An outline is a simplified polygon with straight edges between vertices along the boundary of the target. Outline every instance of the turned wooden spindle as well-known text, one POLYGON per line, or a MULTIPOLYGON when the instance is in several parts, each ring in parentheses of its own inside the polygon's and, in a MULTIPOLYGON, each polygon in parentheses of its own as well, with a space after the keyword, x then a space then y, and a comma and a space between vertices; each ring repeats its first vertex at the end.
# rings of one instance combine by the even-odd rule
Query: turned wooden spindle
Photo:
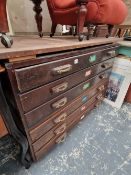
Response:
POLYGON ((77 33, 79 36, 79 41, 82 41, 84 37, 83 33, 84 23, 85 25, 85 20, 87 12, 87 10, 86 6, 88 2, 88 0, 76 0, 76 3, 79 7, 78 17, 77 26, 77 33))
POLYGON ((42 10, 41 3, 43 3, 41 2, 45 0, 31 0, 34 4, 34 6, 33 10, 34 10, 36 14, 35 13, 35 18, 37 25, 37 27, 39 34, 40 37, 43 37, 42 26, 42 19, 43 19, 41 14, 42 10))

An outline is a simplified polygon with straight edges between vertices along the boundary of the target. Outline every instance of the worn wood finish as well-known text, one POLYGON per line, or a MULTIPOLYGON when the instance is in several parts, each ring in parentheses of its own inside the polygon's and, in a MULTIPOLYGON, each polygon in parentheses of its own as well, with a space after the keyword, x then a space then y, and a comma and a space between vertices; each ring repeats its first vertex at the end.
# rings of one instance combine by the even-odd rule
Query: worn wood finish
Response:
POLYGON ((29 108, 32 109, 52 99, 70 89, 87 80, 91 78, 95 75, 104 71, 112 67, 113 61, 115 59, 112 59, 101 63, 100 64, 93 67, 88 68, 78 72, 74 74, 61 79, 41 87, 20 95, 20 100, 23 107, 24 111, 28 111, 29 108), (72 80, 74 81, 69 81, 72 80), (45 95, 42 95, 43 94, 45 95))
MULTIPOLYGON (((64 113, 66 113, 68 115, 72 112, 78 107, 80 102, 74 104, 74 102, 70 103, 69 101, 68 106, 64 107, 63 107, 59 110, 58 110, 54 113, 48 116, 47 114, 46 116, 43 114, 45 110, 44 111, 43 106, 41 106, 35 110, 28 113, 23 116, 25 116, 28 128, 32 128, 31 129, 35 127, 39 126, 39 124, 53 117, 56 117, 62 115, 64 113)), ((106 79, 99 82, 99 83, 94 85, 93 87, 92 85, 92 88, 87 89, 84 93, 83 92, 79 98, 79 102, 81 99, 86 100, 85 97, 86 99, 87 93, 88 95, 88 99, 90 99, 90 97, 94 95, 98 92, 97 87, 98 85, 98 87, 104 84, 104 86, 106 82, 107 84, 108 79, 106 79)))
POLYGON ((35 141, 54 127, 59 125, 63 123, 67 119, 67 115, 68 116, 78 108, 84 104, 84 103, 88 102, 88 104, 94 103, 92 102, 95 101, 97 96, 101 94, 106 90, 107 82, 103 82, 102 84, 97 87, 94 88, 89 91, 89 90, 82 95, 80 96, 67 106, 63 109, 56 113, 52 115, 46 120, 41 124, 36 127, 30 131, 30 135, 33 143, 35 141), (92 91, 93 91, 95 95, 90 99, 89 94, 90 92, 92 95, 92 91), (103 89, 101 90, 99 90, 99 87, 103 87, 103 89))
MULTIPOLYGON (((48 102, 29 112, 24 114, 24 115, 26 118, 26 122, 28 122, 27 119, 33 120, 29 122, 32 123, 30 124, 37 122, 44 117, 45 118, 49 116, 52 113, 61 109, 71 102, 73 100, 78 96, 87 90, 87 89, 92 88, 92 86, 96 83, 100 82, 101 80, 100 75, 98 76, 97 77, 87 81, 70 90, 63 94, 48 102), (57 104, 58 104, 58 107, 54 105, 57 104)), ((108 78, 109 76, 110 71, 101 75, 105 75, 104 76, 103 80, 108 78)), ((89 97, 93 95, 91 92, 89 95, 89 97)))
POLYGON ((16 78, 18 86, 19 91, 21 92, 23 91, 32 89, 44 84, 51 82, 66 76, 78 71, 84 68, 89 67, 99 62, 110 58, 115 56, 115 53, 112 48, 108 48, 106 49, 100 50, 98 51, 76 56, 74 57, 70 57, 66 59, 47 63, 40 64, 28 67, 17 69, 15 69, 16 78))
POLYGON ((3 120, 1 114, 0 116, 0 138, 8 134, 8 131, 3 120))
MULTIPOLYGON (((61 136, 55 137, 51 140, 44 146, 39 150, 35 153, 36 159, 37 160, 39 160, 42 156, 46 154, 47 152, 48 151, 55 145, 60 143, 63 142, 66 137, 67 133, 67 132, 63 133, 61 136), (56 142, 59 140, 59 143, 56 142)), ((82 114, 78 116, 75 112, 72 114, 72 117, 75 117, 75 121, 71 122, 67 129, 67 131, 68 131, 74 127, 80 120, 82 120, 83 117, 87 115, 87 113, 88 113, 95 107, 96 103, 97 102, 93 103, 89 106, 87 110, 82 113, 80 113, 82 114)))
POLYGON ((16 59, 18 62, 20 57, 21 58, 22 56, 24 61, 24 57, 29 56, 35 56, 33 55, 48 53, 48 54, 54 52, 65 51, 74 49, 83 48, 94 46, 100 46, 98 45, 117 43, 115 42, 120 41, 123 39, 113 38, 98 38, 92 39, 88 41, 84 41, 81 43, 76 40, 78 39, 70 36, 68 37, 61 37, 57 36, 52 39, 48 37, 44 37, 41 39, 37 37, 14 37, 14 43, 12 48, 8 49, 4 48, 1 44, 0 47, 0 59, 11 59, 9 60, 16 58, 16 59))
MULTIPOLYGON (((34 161, 39 159, 44 153, 57 143, 63 142, 69 129, 70 129, 76 124, 83 118, 85 113, 90 110, 99 105, 100 101, 103 99, 102 95, 104 92, 107 85, 108 79, 112 66, 112 58, 116 55, 115 50, 119 47, 111 42, 110 44, 106 43, 106 45, 95 47, 76 49, 73 43, 73 50, 67 50, 64 52, 52 53, 51 54, 52 50, 46 55, 42 49, 41 54, 36 55, 36 50, 34 50, 35 59, 8 63, 5 66, 7 70, 10 81, 15 99, 17 104, 12 107, 18 110, 17 121, 18 119, 21 124, 20 128, 22 128, 28 139, 31 154, 34 161), (88 74, 90 70, 92 70, 92 74, 88 74)), ((56 39, 54 39, 54 43, 56 46, 56 39)), ((61 38, 58 38, 59 42, 60 43, 61 38)), ((25 52, 25 56, 27 56, 27 52, 25 52)), ((85 48, 84 42, 82 44, 85 48)), ((72 47, 70 42, 70 49, 72 47)))

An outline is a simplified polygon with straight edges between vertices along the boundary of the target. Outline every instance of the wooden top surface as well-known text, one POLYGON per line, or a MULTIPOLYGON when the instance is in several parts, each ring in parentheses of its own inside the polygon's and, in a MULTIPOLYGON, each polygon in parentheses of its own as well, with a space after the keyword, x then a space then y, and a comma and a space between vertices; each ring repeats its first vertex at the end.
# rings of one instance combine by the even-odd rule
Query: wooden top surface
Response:
POLYGON ((35 56, 37 54, 54 52, 59 51, 69 50, 78 48, 82 48, 91 46, 95 46, 105 44, 114 43, 122 40, 123 39, 115 38, 98 38, 90 39, 88 42, 87 40, 80 42, 78 40, 76 36, 76 38, 71 36, 67 37, 63 36, 57 36, 52 38, 48 37, 39 38, 38 36, 34 36, 32 37, 27 36, 25 37, 14 37, 13 39, 14 43, 12 47, 13 48, 5 48, 0 42, 0 59, 10 59, 17 58, 18 61, 21 57, 35 56))
POLYGON ((120 44, 122 46, 131 47, 131 41, 121 41, 117 43, 120 44))

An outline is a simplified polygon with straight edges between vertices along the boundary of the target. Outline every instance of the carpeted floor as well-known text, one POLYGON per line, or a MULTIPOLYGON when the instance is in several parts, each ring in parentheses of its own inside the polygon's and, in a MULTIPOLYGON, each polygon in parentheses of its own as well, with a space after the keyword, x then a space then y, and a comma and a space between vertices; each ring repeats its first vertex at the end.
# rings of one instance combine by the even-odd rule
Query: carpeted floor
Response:
POLYGON ((100 107, 94 110, 70 132, 67 138, 65 143, 57 146, 49 153, 38 162, 33 164, 29 170, 25 170, 19 163, 15 158, 19 149, 12 141, 7 141, 6 147, 2 146, 2 142, 0 140, 0 156, 3 160, 1 158, 0 167, 0 175, 131 175, 131 104, 124 104, 122 108, 118 110, 104 103, 100 107), (6 149, 6 154, 4 154, 6 149))

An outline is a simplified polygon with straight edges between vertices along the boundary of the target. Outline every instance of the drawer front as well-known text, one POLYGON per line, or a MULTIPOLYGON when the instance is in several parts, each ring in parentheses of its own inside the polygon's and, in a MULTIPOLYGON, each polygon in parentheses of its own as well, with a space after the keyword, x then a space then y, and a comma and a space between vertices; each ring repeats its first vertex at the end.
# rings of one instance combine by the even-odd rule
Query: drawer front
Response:
MULTIPOLYGON (((30 127, 38 122, 42 119, 47 118, 52 113, 60 110, 65 107, 65 106, 69 104, 69 102, 70 102, 83 93, 87 90, 92 88, 94 84, 98 84, 96 83, 101 82, 101 79, 97 78, 100 76, 96 76, 98 77, 94 78, 91 80, 81 84, 78 86, 72 89, 67 92, 43 105, 42 105, 35 109, 25 114, 24 115, 27 122, 28 127, 30 127)), ((104 76, 102 78, 104 77, 103 81, 108 79, 108 77, 107 77, 109 74, 108 75, 106 71, 106 75, 104 72, 104 76)), ((93 92, 88 95, 88 98, 92 97, 94 94, 94 92, 93 92)))
MULTIPOLYGON (((77 121, 78 117, 76 116, 80 116, 84 113, 91 110, 92 109, 93 109, 95 103, 96 104, 99 100, 96 99, 93 103, 93 104, 89 104, 88 102, 84 104, 84 105, 79 108, 69 116, 67 117, 66 122, 67 123, 64 123, 58 127, 55 127, 48 132, 48 133, 44 135, 38 140, 34 143, 33 142, 33 146, 34 152, 37 152, 39 150, 52 139, 55 137, 56 138, 68 130, 68 125, 70 129, 71 124, 77 121), (84 111, 83 109, 84 107, 84 111)), ((99 96, 102 94, 97 95, 99 96)), ((83 116, 82 117, 83 119, 83 116)))
POLYGON ((39 160, 43 155, 47 153, 47 151, 49 151, 55 144, 59 144, 65 141, 67 135, 67 131, 68 131, 76 125, 79 121, 83 119, 83 115, 85 118, 88 112, 89 113, 94 107, 95 109, 95 105, 98 103, 96 102, 95 102, 91 104, 86 111, 85 111, 79 115, 78 116, 75 112, 74 115, 75 116, 71 116, 76 119, 68 125, 67 128, 66 132, 65 132, 61 135, 57 137, 52 138, 47 144, 42 146, 40 150, 36 151, 35 154, 36 160, 39 160))
POLYGON ((115 48, 108 48, 110 49, 105 49, 94 52, 91 52, 76 56, 68 58, 62 60, 45 63, 32 66, 28 67, 21 68, 19 69, 15 69, 15 73, 18 87, 19 91, 22 92, 33 89, 40 86, 53 81, 61 78, 68 75, 78 71, 85 68, 89 67, 101 61, 111 58, 115 56, 115 48))
POLYGON ((66 131, 67 129, 66 123, 64 123, 58 127, 56 127, 51 130, 46 134, 44 135, 38 140, 34 143, 33 142, 33 146, 34 152, 37 152, 39 150, 52 139, 55 137, 56 138, 66 131))
MULTIPOLYGON (((45 121, 40 125, 34 129, 29 132, 32 140, 32 142, 34 142, 40 138, 41 136, 45 134, 54 127, 58 126, 66 121, 66 120, 71 113, 72 113, 81 106, 86 103, 89 105, 95 101, 95 100, 99 98, 99 99, 102 98, 101 95, 102 94, 105 92, 107 84, 107 82, 104 83, 98 87, 94 89, 91 89, 91 91, 88 91, 78 98, 71 103, 61 111, 60 111, 53 115, 49 117, 49 119, 45 121), (90 99, 88 98, 88 94, 93 92, 96 94, 90 99)), ((82 109, 84 110, 86 107, 83 106, 82 109)))
MULTIPOLYGON (((103 79, 108 78, 110 71, 111 70, 106 70, 108 71, 103 72, 100 74, 99 74, 94 78, 88 80, 84 82, 62 94, 58 96, 50 101, 46 103, 41 105, 42 106, 46 106, 46 110, 53 112, 59 109, 64 106, 73 99, 85 91, 90 88, 96 83, 102 80, 103 79)), ((34 105, 32 105, 33 103, 28 104, 28 105, 25 103, 23 103, 22 106, 24 113, 26 113, 32 110, 38 110, 36 109, 38 108, 34 109, 34 105)), ((37 105, 37 106, 41 106, 36 102, 39 102, 39 100, 36 95, 36 98, 34 100, 37 105)))
POLYGON ((97 74, 106 70, 107 69, 111 68, 113 64, 113 60, 115 59, 111 59, 101 63, 90 68, 85 69, 74 74, 61 79, 49 84, 33 90, 29 92, 19 95, 20 96, 20 100, 24 111, 26 112, 31 110, 44 103, 52 99, 70 89, 74 87, 82 82, 87 80, 97 74))

